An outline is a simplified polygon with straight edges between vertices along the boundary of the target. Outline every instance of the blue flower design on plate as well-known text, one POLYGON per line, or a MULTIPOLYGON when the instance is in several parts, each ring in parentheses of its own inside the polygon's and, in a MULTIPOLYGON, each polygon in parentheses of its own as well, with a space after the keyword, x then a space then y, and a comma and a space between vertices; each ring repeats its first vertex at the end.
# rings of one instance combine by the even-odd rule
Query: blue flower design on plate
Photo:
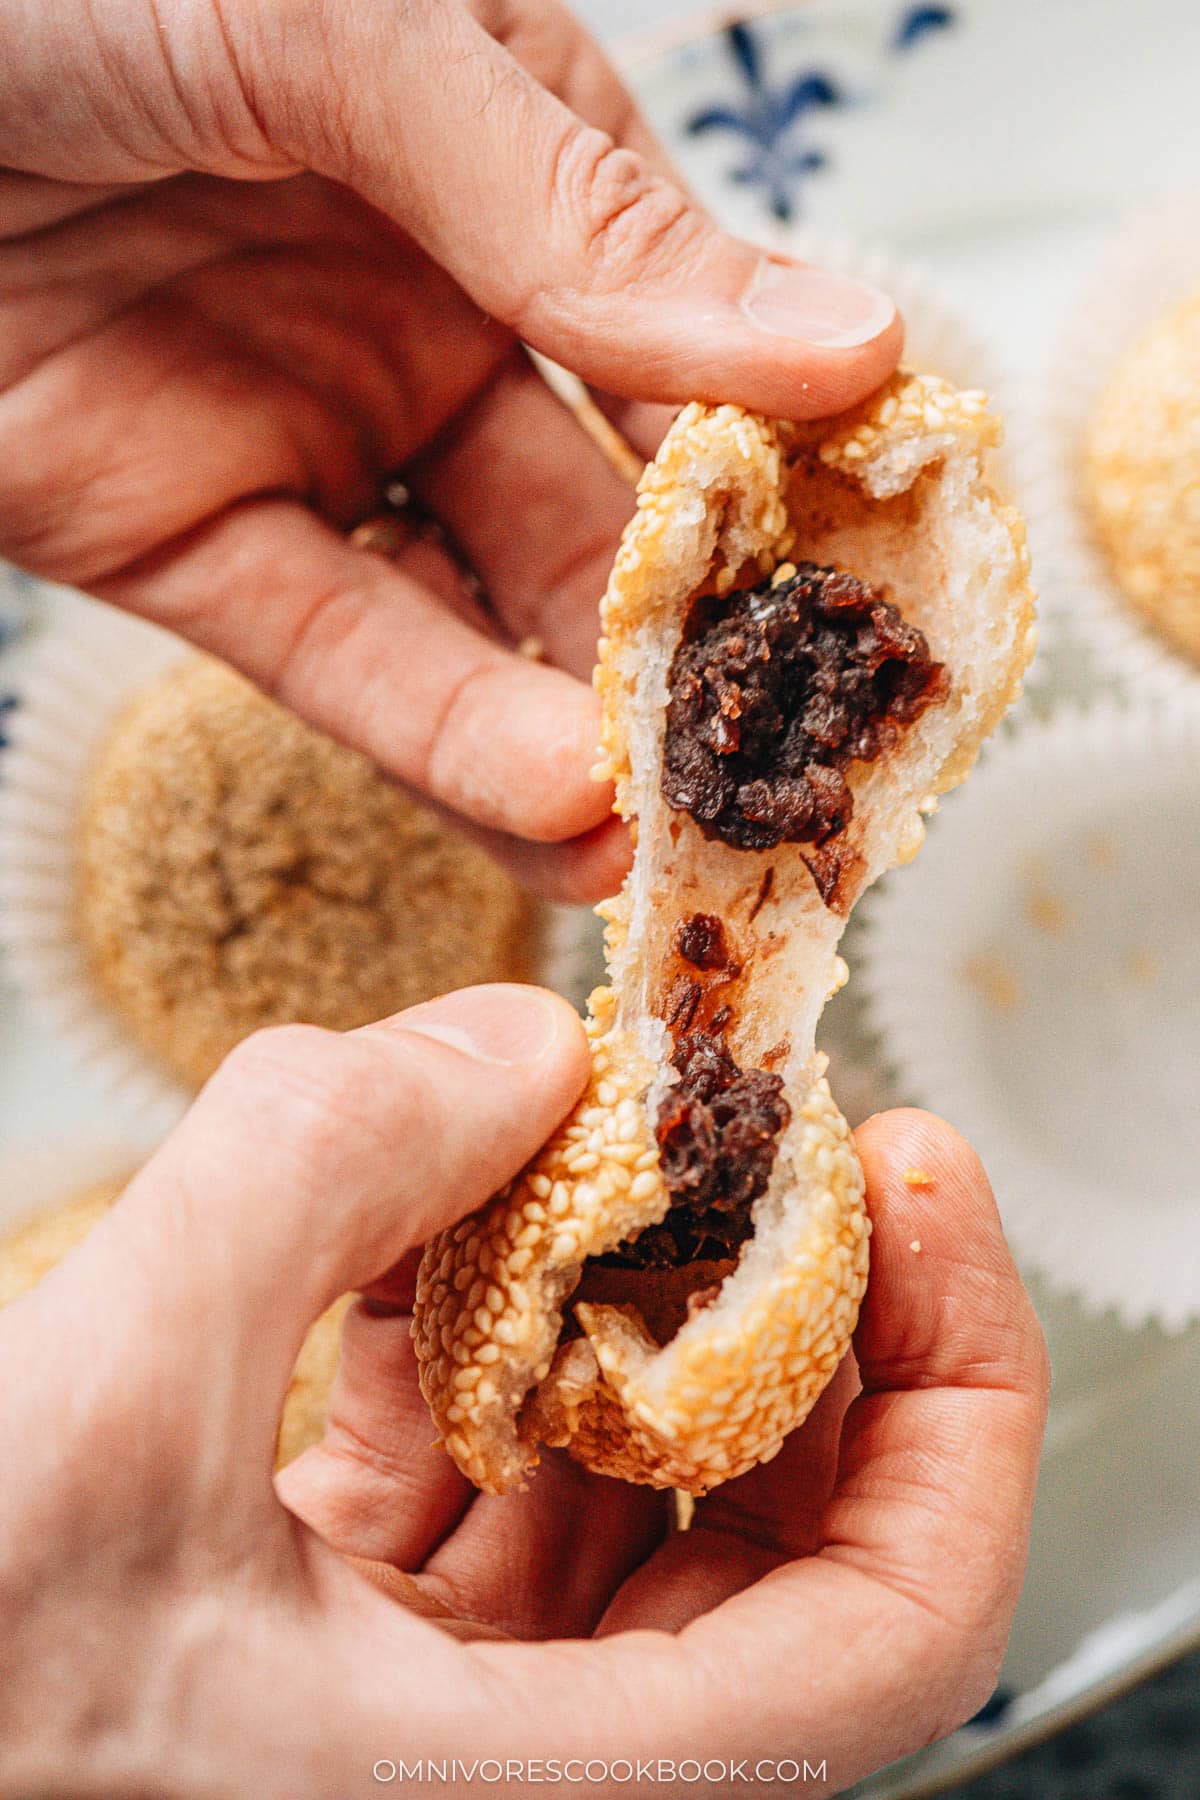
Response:
MULTIPOLYGON (((33 611, 30 598, 33 585, 29 578, 0 563, 0 653, 26 631, 30 624, 33 611)), ((0 688, 0 751, 9 743, 7 725, 12 713, 18 704, 18 695, 7 688, 0 688)))
POLYGON ((892 40, 892 48, 896 53, 909 50, 929 35, 948 28, 955 23, 954 8, 944 5, 915 5, 908 8, 901 17, 892 40))
MULTIPOLYGON (((828 166, 828 153, 802 136, 802 123, 815 111, 844 106, 867 96, 852 94, 839 78, 823 67, 804 67, 777 81, 767 73, 766 27, 741 21, 727 25, 722 36, 743 91, 742 97, 705 106, 684 120, 684 131, 693 138, 715 131, 731 132, 745 142, 749 155, 727 171, 730 181, 758 188, 772 217, 788 224, 796 215, 799 191, 805 179, 828 166)), ((881 55, 904 53, 957 22, 955 9, 947 5, 905 6, 880 47, 881 55)))
POLYGON ((824 151, 798 142, 797 124, 808 112, 841 104, 845 97, 831 76, 815 69, 801 71, 777 85, 768 80, 760 37, 744 22, 728 25, 723 35, 747 93, 741 105, 727 103, 707 106, 686 120, 686 131, 694 136, 720 129, 742 136, 749 148, 749 158, 729 171, 732 180, 762 188, 771 214, 783 223, 794 217, 794 182, 826 165, 824 151))
POLYGON ((26 622, 24 612, 15 601, 0 592, 0 652, 22 632, 26 622))

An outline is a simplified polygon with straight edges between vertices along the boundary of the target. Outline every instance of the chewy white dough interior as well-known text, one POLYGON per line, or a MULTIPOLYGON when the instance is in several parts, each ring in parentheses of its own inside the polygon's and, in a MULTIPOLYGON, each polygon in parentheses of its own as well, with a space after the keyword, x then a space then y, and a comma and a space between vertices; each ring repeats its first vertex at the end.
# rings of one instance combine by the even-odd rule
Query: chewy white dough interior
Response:
MULTIPOLYGON (((717 1297, 660 1351, 647 1342, 641 1378, 649 1393, 667 1387, 675 1348, 738 1320, 787 1245, 802 1239, 811 1174, 802 1179, 803 1097, 821 1071, 814 1040, 823 1005, 846 975, 836 951, 854 898, 882 872, 916 852, 923 830, 921 819, 960 743, 978 738, 978 710, 994 700, 998 661, 1012 660, 1013 544, 990 494, 977 492, 977 467, 948 441, 924 440, 923 474, 915 466, 882 472, 883 495, 868 510, 844 477, 809 467, 788 508, 796 535, 787 558, 845 570, 879 590, 926 637, 933 657, 947 666, 952 683, 946 701, 931 706, 875 763, 854 763, 845 773, 856 800, 849 832, 863 861, 858 880, 840 910, 824 904, 798 844, 751 852, 707 839, 692 819, 668 806, 660 787, 670 664, 692 594, 711 591, 713 565, 698 586, 662 594, 674 629, 663 630, 663 612, 652 614, 630 641, 625 655, 631 776, 630 809, 638 820, 638 851, 628 890, 628 933, 611 966, 619 1029, 628 1030, 657 1073, 646 1099, 652 1121, 674 1076, 671 1033, 660 1015, 662 979, 676 926, 695 911, 720 917, 745 967, 726 1041, 742 1069, 755 1068, 783 1041, 790 1047, 777 1066, 792 1108, 792 1120, 780 1135, 768 1190, 752 1205, 753 1233, 717 1297), (766 869, 774 870, 771 891, 752 917, 766 869)), ((698 552, 712 509, 698 468, 696 496, 676 516, 680 537, 694 527, 698 552)), ((752 545, 735 540, 723 548, 732 567, 752 545)))
POLYGON ((998 431, 982 394, 959 392, 934 376, 900 374, 843 420, 795 426, 757 418, 735 407, 685 407, 644 475, 603 604, 599 670, 605 757, 638 843, 627 886, 606 907, 610 985, 593 996, 593 1079, 575 1110, 516 1180, 425 1250, 414 1323, 423 1388, 449 1452, 476 1484, 500 1493, 523 1481, 543 1444, 564 1447, 597 1472, 703 1494, 772 1454, 808 1413, 849 1345, 867 1279, 869 1230, 859 1162, 814 1044, 822 1008, 846 973, 837 952, 847 914, 866 885, 916 852, 936 796, 966 777, 980 744, 1013 697, 1032 648, 1032 594, 1020 518, 993 491, 986 463, 998 431), (760 586, 784 562, 838 568, 872 587, 922 634, 949 682, 876 758, 843 769, 855 806, 835 842, 844 851, 823 901, 801 843, 750 851, 710 839, 661 793, 669 672, 693 598, 760 586), (671 1268, 629 1267, 629 1247, 669 1211, 668 1178, 655 1132, 680 1029, 709 1029, 713 1005, 730 1008, 719 1030, 739 1070, 778 1073, 789 1112, 734 1269, 716 1286, 728 1258, 671 1268), (730 956, 690 993, 696 966, 675 939, 693 914, 719 917, 730 956), (682 1011, 668 996, 684 975, 682 1011))

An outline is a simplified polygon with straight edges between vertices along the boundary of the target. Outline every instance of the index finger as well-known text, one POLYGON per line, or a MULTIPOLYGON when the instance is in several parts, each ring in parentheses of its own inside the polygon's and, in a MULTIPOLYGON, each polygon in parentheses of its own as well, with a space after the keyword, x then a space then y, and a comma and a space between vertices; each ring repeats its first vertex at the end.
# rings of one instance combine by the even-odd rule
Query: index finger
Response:
POLYGON ((349 10, 307 5, 274 14, 256 9, 230 16, 232 46, 256 93, 256 115, 274 150, 349 186, 398 223, 495 319, 596 386, 644 399, 730 401, 770 414, 809 419, 842 410, 878 387, 896 365, 904 331, 891 299, 868 285, 770 253, 723 233, 641 154, 572 111, 461 6, 423 7, 397 32, 389 0, 366 0, 349 10), (340 72, 353 70, 353 86, 337 87, 340 72))

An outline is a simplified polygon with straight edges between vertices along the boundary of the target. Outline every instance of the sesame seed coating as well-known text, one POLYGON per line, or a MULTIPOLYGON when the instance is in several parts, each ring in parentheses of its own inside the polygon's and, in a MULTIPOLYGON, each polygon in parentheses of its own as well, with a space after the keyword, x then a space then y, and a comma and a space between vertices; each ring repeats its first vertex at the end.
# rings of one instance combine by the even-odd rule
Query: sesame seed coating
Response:
POLYGON ((988 396, 980 390, 958 390, 936 375, 897 373, 860 414, 852 415, 844 425, 822 438, 817 454, 825 466, 852 474, 880 498, 898 491, 908 475, 906 449, 918 453, 926 463, 943 433, 947 442, 969 443, 978 455, 1000 439, 1000 422, 989 409, 988 396), (886 465, 886 475, 871 466, 878 463, 886 465))
POLYGON ((843 925, 787 871, 784 852, 770 851, 774 887, 761 883, 766 856, 681 837, 664 861, 662 823, 652 815, 662 741, 648 724, 658 675, 645 673, 675 645, 688 598, 771 577, 804 535, 807 493, 833 489, 855 525, 868 532, 885 502, 958 457, 989 559, 990 601, 1005 611, 999 647, 975 686, 957 689, 935 767, 924 762, 903 810, 887 817, 886 866, 916 852, 932 796, 966 775, 980 742, 1014 694, 1032 647, 1032 600, 1022 522, 981 479, 982 458, 999 433, 983 394, 959 392, 935 377, 900 375, 842 420, 799 426, 753 417, 735 406, 685 406, 647 470, 605 594, 596 683, 602 702, 602 775, 616 783, 616 808, 635 830, 635 865, 621 892, 602 906, 611 983, 589 1001, 593 1076, 574 1112, 533 1162, 480 1212, 428 1245, 418 1279, 414 1332, 423 1389, 448 1452, 477 1485, 495 1493, 518 1486, 536 1462, 538 1444, 565 1448, 594 1471, 700 1495, 771 1456, 811 1409, 849 1346, 868 1276, 869 1230, 859 1158, 811 1043, 818 1005, 846 976, 835 947, 843 925), (813 993, 803 1032, 781 1046, 791 1121, 778 1140, 770 1188, 753 1206, 753 1235, 732 1263, 651 1272, 649 1282, 588 1263, 665 1216, 670 1200, 650 1119, 662 1071, 647 1051, 665 957, 681 904, 674 879, 687 886, 689 910, 717 911, 709 889, 745 889, 742 938, 771 890, 754 942, 766 951, 739 971, 737 1034, 813 993), (497 1313, 472 1299, 484 1262, 503 1304, 497 1313), (778 973, 789 935, 811 961, 789 965, 790 989, 778 973))
POLYGON ((1098 541, 1124 594, 1161 632, 1192 657, 1200 662, 1200 293, 1161 320, 1114 366, 1098 401, 1085 436, 1082 473, 1083 497, 1098 541))
POLYGON ((527 978, 536 936, 536 908, 509 875, 391 783, 363 756, 316 732, 217 661, 197 657, 171 670, 132 700, 101 746, 84 793, 79 826, 77 921, 91 972, 101 992, 140 1041, 189 1085, 197 1088, 238 1041, 260 1026, 299 1021, 345 1030, 474 981, 527 978))
POLYGON ((519 1412, 528 1392, 548 1372, 562 1326, 561 1305, 578 1284, 585 1260, 614 1247, 634 1231, 662 1220, 670 1199, 658 1165, 658 1151, 643 1100, 652 1072, 625 1035, 600 1030, 610 1009, 603 989, 591 1001, 592 1077, 572 1115, 525 1170, 484 1208, 433 1240, 422 1259, 417 1284, 414 1332, 422 1388, 460 1468, 480 1487, 498 1492, 519 1482, 537 1455, 520 1434, 519 1412), (484 1355, 492 1346, 503 1346, 503 1363, 485 1390, 474 1379, 482 1366, 495 1367, 501 1359, 484 1355), (475 1275, 485 1254, 488 1259, 488 1307, 479 1308, 472 1297, 485 1291, 475 1275))

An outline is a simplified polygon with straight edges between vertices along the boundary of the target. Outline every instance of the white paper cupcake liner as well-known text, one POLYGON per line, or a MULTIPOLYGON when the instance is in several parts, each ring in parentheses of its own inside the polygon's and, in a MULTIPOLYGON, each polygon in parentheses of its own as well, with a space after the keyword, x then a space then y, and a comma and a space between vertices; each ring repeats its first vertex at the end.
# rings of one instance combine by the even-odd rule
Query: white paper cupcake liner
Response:
POLYGON ((984 389, 1004 423, 1004 438, 994 460, 999 486, 1018 506, 1026 522, 1035 584, 1039 592, 1039 652, 1026 678, 1032 694, 1077 690, 1073 657, 1064 641, 1063 608, 1059 607, 1053 555, 1063 533, 1055 515, 1059 500, 1052 482, 1033 384, 1010 369, 976 328, 924 271, 885 248, 781 226, 773 228, 768 240, 774 248, 874 284, 893 296, 905 321, 904 365, 941 375, 960 387, 984 389))
POLYGON ((96 990, 80 945, 75 922, 75 866, 78 819, 84 783, 94 754, 118 713, 132 696, 190 651, 180 640, 141 621, 81 600, 60 623, 47 629, 24 664, 8 731, 10 742, 0 757, 0 929, 13 977, 35 1011, 95 1087, 110 1095, 130 1122, 150 1139, 171 1129, 185 1109, 190 1095, 136 1042, 96 990))
POLYGON ((857 977, 904 1097, 947 1117, 974 1142, 991 1176, 1007 1231, 1022 1262, 1094 1309, 1113 1308, 1130 1327, 1152 1319, 1175 1331, 1200 1315, 1200 929, 1200 693, 1165 702, 1107 703, 1087 714, 1069 713, 990 746, 967 789, 949 797, 918 860, 868 899, 857 977))
POLYGON ((1118 693, 1169 695, 1200 684, 1200 669, 1156 630, 1123 595, 1093 534, 1084 506, 1080 483, 1081 451, 1087 425, 1115 362, 1159 319, 1200 289, 1200 195, 1174 195, 1135 215, 1113 240, 1076 305, 1049 361, 1037 426, 1049 488, 1044 512, 1053 532, 1046 553, 1078 637, 1094 658, 1101 681, 1118 693))
POLYGON ((915 264, 894 254, 885 246, 860 243, 848 237, 835 237, 798 228, 774 226, 767 237, 769 247, 880 287, 894 299, 905 321, 904 363, 919 369, 939 374, 963 387, 984 387, 1000 401, 1000 392, 1010 385, 994 352, 971 323, 915 264))
MULTIPOLYGON (((191 1094, 132 1034, 93 983, 76 927, 76 840, 84 786, 91 763, 122 708, 169 667, 194 653, 185 642, 148 624, 80 598, 31 650, 15 682, 18 703, 8 725, 9 746, 0 753, 0 939, 7 950, 12 978, 96 1089, 113 1098, 123 1115, 151 1142, 172 1128, 189 1104, 191 1094)), ((599 922, 588 907, 546 906, 538 920, 535 974, 581 1008, 603 971, 599 922)))

